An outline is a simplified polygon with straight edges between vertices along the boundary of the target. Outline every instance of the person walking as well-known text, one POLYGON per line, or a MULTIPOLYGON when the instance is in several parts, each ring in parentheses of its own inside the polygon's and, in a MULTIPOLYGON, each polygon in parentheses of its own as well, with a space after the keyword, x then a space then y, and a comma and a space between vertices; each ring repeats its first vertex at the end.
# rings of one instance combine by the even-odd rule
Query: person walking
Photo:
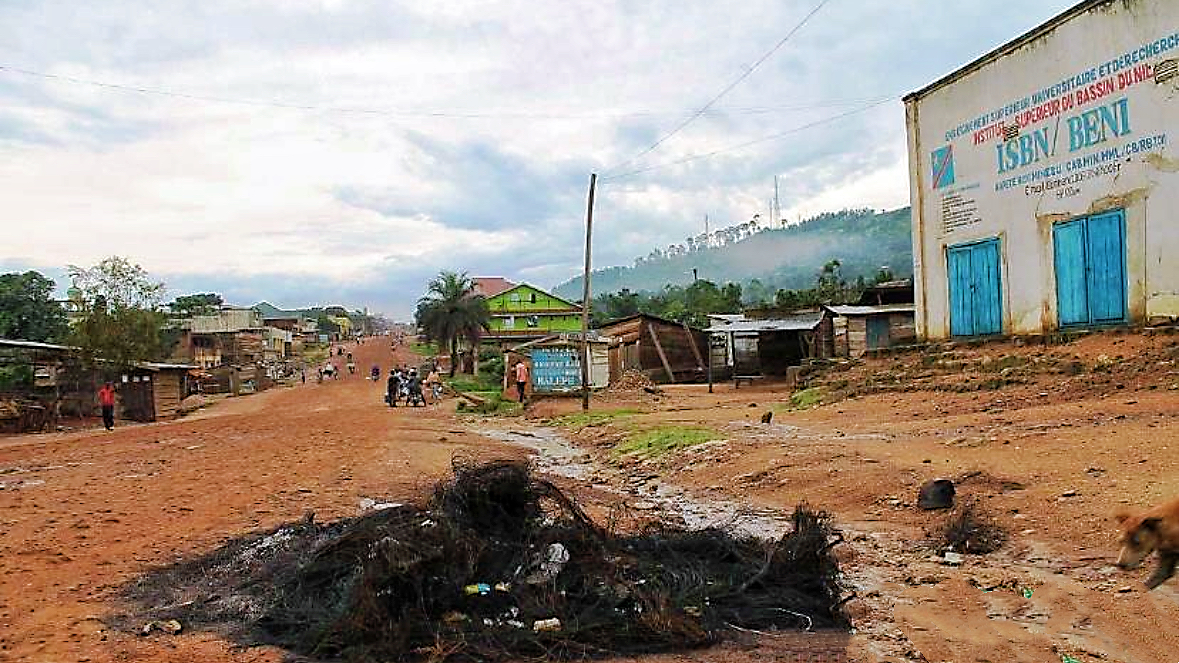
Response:
POLYGON ((390 372, 387 382, 387 390, 386 401, 390 407, 395 407, 398 399, 401 386, 401 378, 400 371, 393 367, 390 372))
POLYGON ((424 381, 425 388, 425 392, 433 403, 441 401, 442 388, 442 384, 440 376, 436 366, 431 366, 430 371, 424 381))
POLYGON ((113 429, 114 423, 114 412, 116 391, 112 382, 108 380, 98 392, 99 401, 101 408, 104 427, 108 431, 113 429))
POLYGON ((525 397, 526 386, 529 380, 529 371, 527 366, 521 358, 517 363, 513 369, 517 390, 519 403, 524 403, 525 397))

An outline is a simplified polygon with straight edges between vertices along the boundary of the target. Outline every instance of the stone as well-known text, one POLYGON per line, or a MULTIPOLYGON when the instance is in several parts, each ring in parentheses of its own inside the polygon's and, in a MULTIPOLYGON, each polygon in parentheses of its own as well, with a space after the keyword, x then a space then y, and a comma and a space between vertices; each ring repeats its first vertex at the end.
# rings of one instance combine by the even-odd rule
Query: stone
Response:
POLYGON ((926 482, 919 489, 917 504, 920 509, 927 510, 949 509, 954 505, 955 489, 952 480, 944 479, 933 479, 926 482))

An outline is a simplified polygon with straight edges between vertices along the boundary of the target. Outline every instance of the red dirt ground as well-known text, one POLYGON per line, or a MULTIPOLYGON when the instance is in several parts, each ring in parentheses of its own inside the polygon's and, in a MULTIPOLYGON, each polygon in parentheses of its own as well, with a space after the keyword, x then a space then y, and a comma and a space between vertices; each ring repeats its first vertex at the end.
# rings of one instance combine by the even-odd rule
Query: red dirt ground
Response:
MULTIPOLYGON (((1043 662, 1064 660, 1175 663, 1179 658, 1179 579, 1146 593, 1139 573, 1117 571, 1113 510, 1147 505, 1179 493, 1179 462, 1170 446, 1179 440, 1179 362, 1173 337, 1094 336, 1060 348, 992 346, 954 351, 964 381, 974 380, 982 356, 1041 355, 1042 363, 1013 362, 1007 387, 977 391, 945 391, 957 367, 922 377, 913 357, 869 361, 822 380, 855 397, 805 411, 788 410, 789 391, 770 385, 736 391, 726 384, 710 396, 702 386, 673 387, 657 401, 642 393, 595 398, 595 408, 639 407, 641 415, 569 433, 610 470, 649 473, 702 495, 785 509, 804 499, 833 513, 849 539, 839 552, 859 597, 852 605, 857 632, 850 636, 762 637, 702 652, 644 659, 674 661, 830 660, 1043 662), (919 543, 940 518, 912 508, 919 482, 942 476, 960 479, 959 493, 978 499, 1013 535, 1007 548, 956 567, 941 565, 919 543), (630 430, 669 423, 712 426, 724 440, 641 464, 614 459, 607 449, 630 430), (913 382, 938 382, 925 391, 855 389, 898 373, 913 382), (1085 364, 1079 375, 1048 370, 1066 360, 1085 364), (777 411, 772 425, 757 423, 766 409, 777 411)), ((578 406, 568 401, 539 402, 524 420, 459 420, 450 406, 391 411, 380 401, 383 388, 359 375, 226 401, 176 422, 0 440, 0 661, 281 661, 284 653, 270 648, 243 648, 210 633, 141 636, 111 628, 103 620, 118 609, 118 588, 152 567, 211 550, 227 539, 300 518, 309 509, 321 520, 357 514, 361 497, 410 499, 448 472, 452 455, 505 458, 524 452, 469 432, 473 427, 524 427, 578 406)), ((359 370, 392 362, 388 345, 375 340, 356 349, 359 370)), ((601 495, 589 485, 611 481, 590 479, 581 494, 592 501, 601 495)))

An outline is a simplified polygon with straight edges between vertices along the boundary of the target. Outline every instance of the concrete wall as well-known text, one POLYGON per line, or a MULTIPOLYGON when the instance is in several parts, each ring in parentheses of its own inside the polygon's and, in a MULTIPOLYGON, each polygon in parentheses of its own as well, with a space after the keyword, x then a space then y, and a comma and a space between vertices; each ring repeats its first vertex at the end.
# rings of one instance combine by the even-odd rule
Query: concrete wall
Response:
POLYGON ((1077 14, 1024 42, 1000 51, 977 68, 906 98, 912 202, 917 334, 934 340, 950 336, 946 247, 987 238, 1000 238, 1003 333, 1037 333, 1058 328, 1052 231, 1054 223, 1110 210, 1125 210, 1127 303, 1131 323, 1179 317, 1179 151, 1179 75, 1157 84, 1156 69, 1179 56, 1179 1, 1114 0, 1088 3, 1077 14), (949 147, 953 176, 935 182, 935 171, 949 147), (1018 126, 1018 137, 1005 133, 1018 126))

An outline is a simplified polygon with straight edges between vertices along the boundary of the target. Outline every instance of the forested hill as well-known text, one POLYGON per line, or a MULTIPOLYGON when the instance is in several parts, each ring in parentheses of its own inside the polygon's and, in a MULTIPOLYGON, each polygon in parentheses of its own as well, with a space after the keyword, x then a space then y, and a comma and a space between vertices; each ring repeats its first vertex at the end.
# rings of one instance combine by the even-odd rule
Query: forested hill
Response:
MULTIPOLYGON (((760 229, 751 223, 688 239, 688 243, 658 250, 636 260, 634 266, 602 268, 593 272, 592 285, 595 293, 616 292, 624 288, 636 292, 661 290, 668 285, 686 285, 692 283, 694 267, 699 277, 720 284, 727 282, 747 284, 755 278, 771 293, 780 288, 793 290, 814 287, 818 273, 826 262, 837 259, 842 264, 842 276, 851 281, 861 276, 870 281, 884 265, 898 278, 912 276, 912 260, 910 207, 891 211, 853 210, 822 214, 783 229, 760 229)), ((577 277, 557 286, 556 294, 574 300, 581 300, 581 278, 577 277)))

